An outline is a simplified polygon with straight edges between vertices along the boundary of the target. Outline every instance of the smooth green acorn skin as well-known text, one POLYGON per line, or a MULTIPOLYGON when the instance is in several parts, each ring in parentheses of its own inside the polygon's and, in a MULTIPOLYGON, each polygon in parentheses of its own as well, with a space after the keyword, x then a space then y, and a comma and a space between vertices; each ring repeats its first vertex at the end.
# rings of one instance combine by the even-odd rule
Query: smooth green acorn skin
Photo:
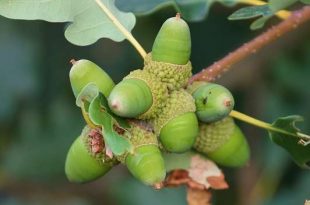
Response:
POLYGON ((69 74, 69 76, 74 95, 75 95, 76 98, 78 95, 85 86, 90 83, 95 83, 98 87, 100 92, 101 92, 107 97, 110 93, 112 89, 115 85, 113 81, 107 73, 97 65, 91 61, 82 59, 75 62, 74 62, 69 74))
POLYGON ((110 109, 117 115, 124 117, 133 118, 138 116, 142 114, 148 110, 152 106, 153 100, 152 94, 150 89, 144 81, 137 79, 126 79, 117 84, 112 91, 108 97, 108 101, 110 109))
POLYGON ((82 183, 91 181, 96 179, 102 176, 109 171, 112 167, 110 164, 107 164, 99 161, 89 153, 84 141, 83 142, 82 136, 79 136, 74 142, 71 146, 67 155, 65 166, 65 172, 68 179, 72 182, 82 183))
POLYGON ((173 17, 166 20, 158 33, 153 45, 152 52, 152 58, 154 61, 165 62, 173 64, 177 64, 182 65, 186 64, 189 60, 191 51, 191 40, 190 31, 187 23, 178 16, 177 17, 173 17))
POLYGON ((166 173, 166 171, 163 157, 159 149, 156 145, 146 145, 136 148, 136 149, 134 154, 129 154, 127 157, 125 162, 129 171, 130 171, 132 175, 147 185, 154 185, 161 182, 165 179, 166 173))
POLYGON ((171 152, 181 153, 186 151, 190 149, 193 145, 198 134, 199 130, 198 121, 196 115, 193 113, 186 113, 184 114, 179 116, 171 120, 161 129, 159 137, 165 149, 171 152))
POLYGON ((250 155, 249 147, 244 135, 240 129, 236 124, 232 135, 226 143, 213 152, 207 154, 208 158, 209 158, 219 164, 224 166, 235 167, 240 167, 246 165, 246 164, 249 159, 250 155))
POLYGON ((203 122, 209 122, 207 123, 218 121, 224 118, 229 115, 234 106, 234 99, 232 95, 228 89, 223 86, 217 84, 207 83, 209 84, 204 84, 196 90, 193 94, 195 100, 196 110, 196 114, 199 120, 203 122))

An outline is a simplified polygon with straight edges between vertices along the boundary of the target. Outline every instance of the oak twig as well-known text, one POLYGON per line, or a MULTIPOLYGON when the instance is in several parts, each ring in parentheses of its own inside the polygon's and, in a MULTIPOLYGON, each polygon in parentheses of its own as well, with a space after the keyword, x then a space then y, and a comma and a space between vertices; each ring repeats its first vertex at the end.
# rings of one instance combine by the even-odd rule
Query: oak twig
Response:
POLYGON ((231 67, 233 65, 237 63, 243 59, 257 52, 258 50, 274 41, 283 35, 295 29, 302 24, 309 20, 310 20, 310 6, 304 6, 303 8, 292 13, 292 15, 285 20, 278 24, 279 25, 274 26, 251 41, 243 45, 233 52, 228 54, 227 56, 216 62, 210 66, 202 70, 198 73, 192 76, 189 83, 196 81, 213 81, 220 77, 224 73, 228 71, 231 67))

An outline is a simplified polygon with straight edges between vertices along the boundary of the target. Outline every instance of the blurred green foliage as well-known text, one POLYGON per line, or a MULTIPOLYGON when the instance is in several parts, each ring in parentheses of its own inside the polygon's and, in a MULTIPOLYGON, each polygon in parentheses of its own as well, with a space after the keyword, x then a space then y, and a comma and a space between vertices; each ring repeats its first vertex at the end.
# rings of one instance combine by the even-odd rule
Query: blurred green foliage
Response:
MULTIPOLYGON (((186 203, 186 193, 184 187, 159 191, 144 186, 131 177, 123 166, 119 166, 100 180, 89 184, 77 185, 68 183, 64 175, 64 162, 68 148, 74 139, 79 135, 84 123, 71 90, 68 75, 70 67, 69 60, 84 58, 95 62, 107 71, 117 83, 131 70, 141 67, 143 62, 128 42, 116 43, 109 40, 101 40, 92 46, 78 47, 67 42, 63 36, 64 24, 52 24, 39 21, 31 22, 10 20, 0 17, 0 100, 0 205, 56 204, 67 205, 115 204, 121 205, 160 204, 178 205, 186 203)), ((238 110, 270 122, 280 116, 295 114, 303 115, 306 120, 301 126, 306 133, 310 133, 310 91, 309 87, 310 77, 310 26, 307 24, 284 41, 262 51, 265 55, 258 54, 228 73, 219 82, 227 86, 235 95, 238 110)), ((303 204, 305 199, 310 199, 310 174, 296 166, 285 151, 269 142, 266 132, 242 123, 240 124, 249 139, 252 150, 252 159, 249 165, 241 170, 222 168, 230 185, 230 190, 214 192, 214 204, 263 205, 276 205, 303 204)), ((199 23, 191 23, 193 50, 191 59, 196 72, 210 64, 259 33, 248 30, 248 22, 229 22, 226 18, 233 11, 217 6, 209 15, 208 19, 199 23)), ((165 19, 174 15, 174 10, 168 8, 147 17, 139 18, 133 34, 149 52, 156 34, 165 19)))

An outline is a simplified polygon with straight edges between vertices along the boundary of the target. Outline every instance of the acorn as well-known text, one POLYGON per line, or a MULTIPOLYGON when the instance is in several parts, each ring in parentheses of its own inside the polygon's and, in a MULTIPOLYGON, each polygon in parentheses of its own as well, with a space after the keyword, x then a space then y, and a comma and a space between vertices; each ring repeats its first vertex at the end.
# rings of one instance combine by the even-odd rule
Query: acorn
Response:
POLYGON ((119 83, 115 86, 108 98, 109 106, 114 113, 122 117, 144 119, 148 119, 156 117, 161 111, 164 106, 164 103, 168 96, 168 92, 167 87, 151 74, 144 70, 134 70, 119 83))
POLYGON ((186 151, 190 149, 194 143, 196 137, 198 133, 198 122, 197 118, 195 114, 195 105, 194 100, 191 95, 183 89, 177 91, 173 91, 170 95, 163 110, 163 111, 159 117, 153 120, 153 124, 155 132, 158 136, 163 146, 167 151, 181 153, 186 151))
POLYGON ((208 123, 217 121, 227 117, 232 110, 234 106, 234 99, 230 91, 226 88, 224 86, 212 83, 202 83, 197 86, 194 84, 191 88, 191 85, 189 89, 193 96, 195 100, 196 110, 196 114, 199 120, 203 122, 207 122, 208 123), (192 88, 196 86, 196 90, 192 88))
POLYGON ((153 45, 152 52, 145 57, 144 61, 144 69, 151 73, 157 77, 163 82, 166 83, 169 90, 177 90, 186 85, 188 80, 192 74, 191 72, 192 66, 189 60, 191 51, 191 40, 189 27, 185 21, 181 19, 180 14, 177 14, 176 17, 173 17, 166 20, 158 33, 153 45))
POLYGON ((105 155, 105 150, 104 145, 103 138, 99 131, 95 129, 91 129, 87 125, 83 130, 80 136, 74 141, 69 150, 66 158, 65 167, 65 172, 67 177, 70 182, 85 183, 96 179, 106 174, 112 167, 118 163, 116 159, 113 158, 111 159, 105 155))
POLYGON ((191 51, 191 41, 190 30, 187 24, 181 17, 178 12, 176 16, 168 19, 164 22, 157 35, 152 48, 152 60, 155 61, 181 65, 188 63, 190 57, 191 51))
POLYGON ((231 117, 228 117, 216 122, 208 124, 204 123, 200 123, 199 128, 199 133, 195 143, 193 147, 199 152, 207 155, 208 158, 221 165, 231 167, 239 167, 245 165, 249 159, 250 153, 248 144, 244 135, 240 129, 235 123, 231 117))
POLYGON ((157 136, 146 126, 145 122, 141 121, 140 122, 136 121, 131 123, 131 127, 129 130, 131 137, 131 141, 135 148, 133 153, 128 153, 124 159, 118 159, 125 163, 128 169, 134 177, 138 179, 146 185, 155 186, 155 187, 161 184, 165 178, 166 174, 166 171, 163 157, 158 146, 157 136))
POLYGON ((98 87, 100 92, 104 94, 107 97, 110 93, 115 84, 108 74, 102 69, 97 65, 89 60, 82 59, 77 61, 73 60, 70 61, 73 65, 71 68, 69 75, 71 86, 75 97, 79 96, 78 95, 85 86, 90 83, 94 83, 98 87))

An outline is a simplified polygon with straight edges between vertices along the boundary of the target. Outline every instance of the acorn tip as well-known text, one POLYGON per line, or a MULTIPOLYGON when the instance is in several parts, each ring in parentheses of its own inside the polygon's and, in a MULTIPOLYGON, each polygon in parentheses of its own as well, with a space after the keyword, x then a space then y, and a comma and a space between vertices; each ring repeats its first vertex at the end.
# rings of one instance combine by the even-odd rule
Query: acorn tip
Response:
POLYGON ((77 61, 75 59, 71 59, 69 62, 73 65, 76 64, 77 61))
POLYGON ((232 102, 231 100, 227 99, 225 100, 224 100, 223 104, 224 102, 224 106, 229 107, 231 106, 232 102))

